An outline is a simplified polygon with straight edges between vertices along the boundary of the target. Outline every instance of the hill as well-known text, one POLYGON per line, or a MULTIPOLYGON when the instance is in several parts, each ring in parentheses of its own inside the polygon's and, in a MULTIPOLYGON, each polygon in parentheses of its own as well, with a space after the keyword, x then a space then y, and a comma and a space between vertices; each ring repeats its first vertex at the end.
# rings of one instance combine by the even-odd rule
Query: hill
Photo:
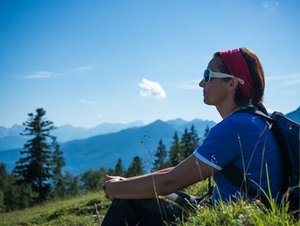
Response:
POLYGON ((1 150, 5 150, 12 149, 22 147, 23 145, 26 141, 26 139, 19 134, 24 131, 24 127, 21 125, 15 125, 10 128, 7 128, 0 126, 0 152, 1 150))
POLYGON ((125 166, 128 166, 134 156, 138 155, 142 158, 146 167, 152 162, 152 156, 155 149, 156 148, 160 138, 165 138, 167 143, 169 143, 175 131, 172 127, 162 121, 158 120, 144 127, 138 127, 126 129, 119 132, 96 136, 83 140, 78 140, 72 141, 62 144, 61 148, 63 150, 66 162, 66 170, 67 170, 76 174, 83 172, 90 168, 95 169, 102 167, 108 168, 110 167, 114 167, 118 158, 121 158, 125 166))
MULTIPOLYGON (((124 129, 138 126, 142 126, 145 124, 141 121, 137 121, 129 123, 103 123, 95 127, 89 128, 75 127, 71 125, 66 125, 58 126, 52 133, 58 140, 61 143, 77 139, 82 139, 90 137, 97 135, 111 133, 120 131, 124 129)), ((19 148, 23 146, 26 141, 24 137, 20 135, 25 129, 23 125, 15 125, 10 128, 7 128, 0 126, 0 151, 5 150, 19 148)))
MULTIPOLYGON (((142 158, 145 169, 149 171, 152 167, 154 156, 159 140, 162 139, 168 150, 171 145, 174 133, 177 131, 179 136, 183 133, 185 126, 189 129, 192 123, 193 122, 186 122, 179 128, 175 127, 169 123, 158 120, 145 126, 126 129, 119 132, 96 136, 83 140, 70 141, 61 145, 66 161, 66 170, 67 170, 76 174, 83 172, 90 168, 97 169, 101 167, 110 168, 114 168, 118 159, 121 158, 125 168, 130 164, 134 156, 139 156, 142 158)), ((216 123, 209 121, 198 120, 196 129, 201 136, 206 126, 212 126, 216 123)))
MULTIPOLYGON (((145 126, 142 121, 136 121, 129 123, 103 123, 91 128, 76 127, 71 125, 66 125, 58 126, 52 133, 57 139, 60 143, 64 143, 69 141, 76 140, 85 139, 94 136, 106 134, 111 133, 115 133, 128 128, 145 126)), ((0 152, 5 151, 10 149, 14 149, 22 147, 27 139, 20 135, 24 130, 24 125, 15 125, 10 128, 6 128, 0 125, 0 152)), ((194 124, 198 131, 204 131, 206 124, 203 123, 204 121, 200 119, 195 119, 191 121, 187 121, 177 118, 177 119, 166 121, 166 123, 172 126, 175 130, 180 131, 184 131, 185 127, 190 128, 191 125, 194 124)), ((285 115, 300 124, 300 107, 297 109, 285 115)), ((210 121, 206 121, 210 127, 215 123, 210 121)), ((203 136, 200 133, 199 136, 203 136)))
MULTIPOLYGON (((140 156, 146 169, 151 169, 154 156, 159 140, 162 139, 168 150, 171 144, 173 136, 176 130, 179 136, 181 136, 185 128, 190 128, 193 124, 201 138, 204 131, 207 126, 211 127, 216 124, 212 121, 208 121, 197 119, 190 121, 179 119, 171 120, 165 122, 158 120, 147 125, 141 125, 140 121, 129 124, 104 124, 84 132, 82 128, 78 128, 70 126, 65 126, 60 128, 60 133, 55 133, 62 139, 68 139, 72 137, 80 137, 77 139, 61 143, 61 147, 66 161, 66 165, 65 169, 75 175, 82 173, 89 169, 98 169, 101 167, 110 168, 114 168, 118 158, 121 158, 126 169, 134 156, 140 156), (102 134, 106 131, 115 131, 113 132, 102 134), (89 134, 94 136, 87 137, 89 134)), ((26 138, 15 135, 21 132, 23 127, 15 125, 9 130, 0 126, 0 161, 6 164, 7 170, 11 171, 14 167, 14 164, 19 157, 19 152, 26 138), (15 148, 6 148, 12 144, 16 146, 15 148)), ((289 118, 300 123, 300 107, 294 111, 287 114, 289 118)))
MULTIPOLYGON (((96 225, 100 225, 108 207, 109 207, 110 201, 104 198, 104 192, 100 191, 97 193, 90 193, 77 197, 64 200, 53 201, 31 208, 23 210, 6 213, 0 213, 1 225, 9 226, 22 225, 33 225, 50 226, 63 225, 67 226, 76 225, 92 226, 96 225)), ((179 225, 185 226, 206 225, 265 225, 272 226, 285 225, 294 226, 299 225, 299 220, 295 220, 291 214, 285 209, 279 209, 276 207, 267 210, 259 206, 258 203, 238 202, 239 203, 222 204, 217 208, 212 208, 208 205, 207 205, 195 210, 189 218, 185 222, 181 222, 179 225)), ((190 187, 185 191, 190 194, 197 195, 203 195, 207 186, 205 182, 200 182, 190 187)))
MULTIPOLYGON (((212 121, 194 120, 189 122, 179 119, 170 121, 165 122, 158 120, 145 126, 135 127, 122 130, 118 132, 99 135, 84 139, 80 139, 67 142, 61 144, 61 150, 63 151, 66 162, 66 165, 64 169, 76 175, 84 172, 89 169, 98 169, 101 167, 110 168, 114 168, 118 158, 121 158, 126 169, 134 156, 140 156, 146 169, 151 169, 154 156, 159 140, 162 139, 167 148, 169 148, 171 144, 173 135, 177 130, 179 137, 187 127, 189 129, 193 123, 200 137, 203 135, 203 131, 207 126, 211 127, 216 124, 212 121)), ((8 171, 10 171, 14 168, 14 164, 19 157, 19 152, 21 148, 2 151, 0 151, 0 161, 5 163, 8 171)))
POLYGON ((296 122, 300 123, 300 107, 298 107, 295 111, 289 112, 291 113, 286 114, 286 116, 296 122))

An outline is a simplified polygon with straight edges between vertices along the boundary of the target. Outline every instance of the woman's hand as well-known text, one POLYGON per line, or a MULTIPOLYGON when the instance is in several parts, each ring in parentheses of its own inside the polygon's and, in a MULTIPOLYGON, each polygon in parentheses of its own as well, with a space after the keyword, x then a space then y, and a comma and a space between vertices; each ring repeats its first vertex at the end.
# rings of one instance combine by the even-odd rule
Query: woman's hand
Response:
POLYGON ((112 181, 110 182, 117 181, 126 180, 126 178, 118 176, 116 176, 106 175, 106 181, 112 181))
POLYGON ((103 187, 103 190, 105 194, 105 197, 111 200, 113 200, 113 197, 111 193, 110 194, 110 189, 109 189, 112 184, 113 183, 119 181, 126 180, 126 178, 118 176, 116 176, 106 175, 106 180, 102 187, 103 187))

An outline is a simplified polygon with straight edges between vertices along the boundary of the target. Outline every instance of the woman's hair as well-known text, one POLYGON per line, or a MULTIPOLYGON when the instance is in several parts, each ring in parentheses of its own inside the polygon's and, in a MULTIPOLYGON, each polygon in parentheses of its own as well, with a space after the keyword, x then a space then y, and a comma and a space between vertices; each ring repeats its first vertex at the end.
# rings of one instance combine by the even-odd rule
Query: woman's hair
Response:
MULTIPOLYGON (((263 68, 258 58, 254 52, 248 48, 242 48, 239 49, 246 61, 251 75, 252 81, 252 85, 251 89, 250 96, 246 96, 240 89, 237 89, 235 96, 235 101, 237 105, 244 105, 249 104, 249 102, 260 107, 262 106, 265 84, 264 73, 263 68)), ((219 52, 218 52, 214 54, 214 57, 218 57, 222 60, 222 64, 219 64, 219 71, 225 73, 230 74, 230 73, 223 60, 219 52)))

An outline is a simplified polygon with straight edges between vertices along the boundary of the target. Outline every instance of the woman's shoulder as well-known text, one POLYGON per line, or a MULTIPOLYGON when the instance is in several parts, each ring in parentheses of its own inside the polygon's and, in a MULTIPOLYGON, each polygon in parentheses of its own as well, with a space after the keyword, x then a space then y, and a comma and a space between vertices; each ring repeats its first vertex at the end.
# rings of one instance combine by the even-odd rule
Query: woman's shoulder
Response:
POLYGON ((214 127, 211 128, 211 132, 214 133, 220 134, 221 133, 228 133, 230 131, 232 134, 235 130, 236 131, 240 124, 240 119, 239 121, 240 116, 236 115, 231 115, 225 118, 214 126, 214 127))
POLYGON ((239 124, 242 123, 260 123, 260 122, 264 123, 264 121, 262 117, 249 112, 237 112, 228 116, 224 121, 226 121, 226 123, 230 123, 235 122, 239 124))
POLYGON ((264 120, 259 116, 246 112, 238 112, 230 115, 217 124, 214 128, 216 130, 234 131, 238 131, 243 130, 249 128, 264 128, 265 124, 264 120))
POLYGON ((222 120, 222 121, 217 124, 217 126, 237 126, 241 124, 241 123, 248 122, 252 120, 254 115, 250 113, 246 112, 236 112, 238 113, 233 113, 228 116, 222 120))

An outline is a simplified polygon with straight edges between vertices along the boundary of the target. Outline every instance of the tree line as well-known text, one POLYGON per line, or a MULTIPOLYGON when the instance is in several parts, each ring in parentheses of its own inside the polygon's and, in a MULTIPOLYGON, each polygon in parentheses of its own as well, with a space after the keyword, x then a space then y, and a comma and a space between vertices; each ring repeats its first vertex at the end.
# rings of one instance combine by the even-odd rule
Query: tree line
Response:
MULTIPOLYGON (((38 108, 35 113, 28 114, 28 120, 23 123, 25 130, 20 134, 29 138, 20 152, 20 159, 16 162, 14 170, 10 173, 7 172, 5 164, 0 163, 0 212, 6 212, 33 206, 48 200, 66 198, 78 195, 85 192, 94 192, 100 190, 107 174, 128 177, 145 174, 145 168, 142 159, 138 156, 133 157, 132 161, 126 170, 123 165, 122 158, 118 159, 114 168, 107 169, 102 167, 98 170, 89 170, 78 176, 74 176, 70 172, 64 171, 65 161, 59 144, 55 136, 51 136, 51 131, 55 129, 54 123, 46 119, 46 111, 42 108, 38 108)), ((174 132, 173 141, 168 151, 162 139, 159 140, 154 156, 152 171, 176 165, 191 154, 199 146, 202 141, 193 125, 192 125, 189 131, 186 127, 180 139, 178 133, 174 132)), ((209 129, 207 126, 204 136, 208 134, 209 129)))

